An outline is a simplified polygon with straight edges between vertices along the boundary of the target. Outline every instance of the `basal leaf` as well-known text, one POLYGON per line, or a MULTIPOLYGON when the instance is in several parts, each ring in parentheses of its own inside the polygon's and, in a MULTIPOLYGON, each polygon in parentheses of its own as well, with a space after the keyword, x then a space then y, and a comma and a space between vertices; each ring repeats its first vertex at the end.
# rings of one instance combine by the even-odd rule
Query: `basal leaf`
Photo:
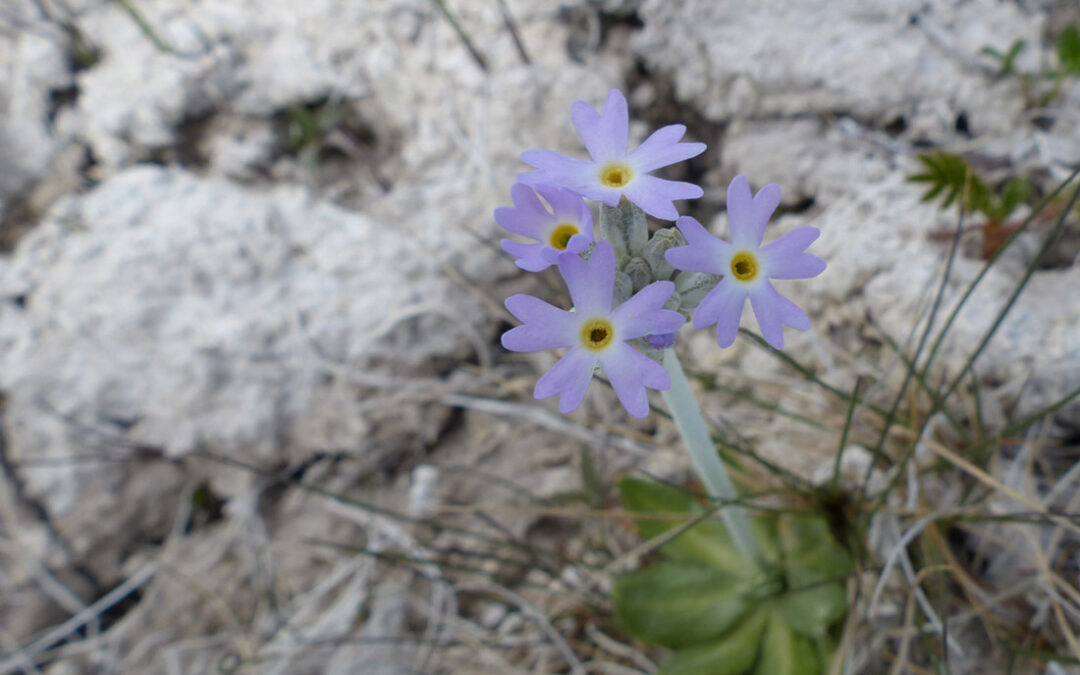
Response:
MULTIPOLYGON (((754 565, 743 558, 735 548, 722 524, 714 518, 706 518, 678 535, 660 549, 663 554, 673 560, 699 563, 712 566, 736 576, 742 575, 749 576, 755 573, 754 565)), ((700 515, 705 511, 688 492, 654 481, 647 481, 630 477, 625 477, 619 480, 618 486, 624 507, 629 511, 651 513, 686 513, 691 517, 700 515)), ((650 539, 671 530, 686 525, 686 520, 636 518, 635 523, 643 539, 650 539)))
POLYGON ((790 513, 779 522, 778 531, 789 587, 797 588, 825 581, 844 579, 849 573, 852 566, 850 555, 834 538, 824 517, 816 513, 790 513))
POLYGON ((755 604, 753 582, 726 573, 716 568, 694 563, 668 561, 653 566, 643 571, 616 578, 613 595, 616 617, 621 627, 629 633, 648 642, 669 647, 680 647, 702 643, 721 637, 755 604))
POLYGON ((847 612, 847 600, 844 579, 849 573, 852 566, 850 555, 833 537, 824 516, 812 513, 795 513, 782 518, 778 529, 788 590, 783 595, 778 604, 778 611, 793 630, 802 635, 810 637, 822 637, 830 627, 847 612))
POLYGON ((836 582, 828 582, 806 587, 789 589, 779 599, 777 609, 792 630, 803 636, 815 638, 823 638, 834 623, 845 615, 848 608, 845 588, 843 584, 836 582))
POLYGON ((657 675, 742 675, 750 671, 757 659, 765 626, 769 616, 769 611, 763 607, 754 611, 741 621, 737 628, 716 641, 678 650, 659 670, 657 675))
POLYGON ((761 645, 760 657, 753 672, 756 675, 820 675, 820 661, 813 644, 809 641, 795 634, 779 614, 773 613, 768 622, 761 645))

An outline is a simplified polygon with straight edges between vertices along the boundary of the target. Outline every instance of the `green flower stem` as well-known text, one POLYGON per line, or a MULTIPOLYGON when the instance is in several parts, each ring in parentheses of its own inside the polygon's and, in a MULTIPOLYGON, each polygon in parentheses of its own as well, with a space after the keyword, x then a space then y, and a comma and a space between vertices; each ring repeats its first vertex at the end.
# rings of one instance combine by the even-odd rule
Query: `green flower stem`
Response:
POLYGON ((707 493, 712 499, 727 503, 719 512, 720 516, 740 553, 748 560, 758 563, 762 560, 759 549, 751 529, 746 509, 736 503, 739 497, 716 450, 688 381, 674 349, 667 349, 664 354, 663 365, 671 380, 671 388, 662 392, 687 448, 694 466, 705 486, 707 493))

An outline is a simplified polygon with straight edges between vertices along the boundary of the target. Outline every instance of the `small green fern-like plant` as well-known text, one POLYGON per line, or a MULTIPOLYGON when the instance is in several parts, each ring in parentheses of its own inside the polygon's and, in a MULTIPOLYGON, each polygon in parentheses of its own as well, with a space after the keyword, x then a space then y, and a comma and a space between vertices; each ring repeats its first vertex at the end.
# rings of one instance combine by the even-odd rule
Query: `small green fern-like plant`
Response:
POLYGON ((1015 40, 1005 52, 988 46, 983 48, 982 53, 998 62, 998 77, 1018 77, 1027 107, 1043 107, 1054 101, 1059 96, 1065 77, 1080 77, 1080 30, 1074 25, 1068 25, 1059 36, 1055 51, 1056 63, 1035 73, 1025 73, 1016 69, 1016 60, 1026 47, 1024 40, 1015 40))
POLYGON ((983 177, 961 156, 944 151, 935 151, 918 156, 923 171, 909 176, 908 181, 926 184, 927 188, 922 201, 932 201, 940 197, 942 209, 946 209, 956 203, 965 213, 981 213, 987 219, 981 226, 983 233, 983 257, 988 258, 996 252, 1014 227, 1009 224, 1010 217, 1022 205, 1028 203, 1034 192, 1031 183, 1024 177, 1012 176, 999 184, 993 186, 983 177))

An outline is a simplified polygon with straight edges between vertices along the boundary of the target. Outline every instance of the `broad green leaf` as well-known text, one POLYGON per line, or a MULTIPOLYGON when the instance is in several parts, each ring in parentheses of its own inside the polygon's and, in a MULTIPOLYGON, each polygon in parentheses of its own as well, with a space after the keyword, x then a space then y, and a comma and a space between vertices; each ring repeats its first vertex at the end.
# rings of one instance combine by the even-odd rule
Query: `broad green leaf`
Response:
MULTIPOLYGON (((672 560, 701 563, 712 566, 738 576, 752 576, 755 572, 755 566, 743 558, 734 546, 721 522, 710 517, 682 532, 660 549, 663 554, 672 560)), ((647 481, 630 477, 625 477, 619 480, 618 486, 624 507, 629 511, 651 513, 687 513, 691 518, 705 512, 688 492, 654 481, 647 481)), ((636 518, 635 522, 643 539, 651 539, 668 531, 686 525, 686 520, 636 518)))
POLYGON ((777 518, 770 516, 765 516, 751 519, 751 528, 757 541, 762 556, 766 562, 775 566, 781 563, 781 553, 778 540, 778 533, 777 518))
POLYGON ((831 664, 837 649, 837 640, 831 635, 825 635, 818 638, 814 639, 814 645, 817 655, 821 673, 827 673, 830 671, 831 664))
POLYGON ((803 636, 814 638, 823 638, 834 623, 845 615, 848 608, 845 586, 837 582, 829 582, 802 588, 793 588, 785 592, 778 601, 777 609, 792 630, 803 636))
POLYGON ((761 652, 754 671, 754 675, 820 675, 820 663, 818 654, 811 642, 795 634, 779 614, 773 613, 765 630, 761 646, 761 652))
POLYGON ((762 637, 769 614, 766 608, 762 607, 749 614, 735 629, 716 641, 678 650, 659 670, 657 675, 742 675, 752 668, 759 652, 762 637))
POLYGON ((1073 75, 1080 75, 1080 32, 1075 25, 1069 25, 1062 33, 1059 38, 1057 46, 1058 56, 1062 69, 1066 72, 1073 75))
POLYGON ((847 602, 844 580, 852 567, 849 553, 835 541, 823 516, 812 513, 798 513, 785 516, 779 524, 778 530, 788 589, 779 601, 778 611, 793 630, 804 636, 819 637, 825 635, 831 625, 846 614, 847 602))
POLYGON ((655 565, 643 571, 618 578, 615 582, 613 595, 616 617, 623 629, 635 636, 648 642, 670 647, 678 647, 697 644, 719 637, 744 615, 756 601, 750 596, 755 590, 753 583, 742 577, 734 576, 716 568, 698 564, 668 561, 655 565))
POLYGON ((850 555, 833 537, 826 519, 818 513, 790 513, 779 522, 778 532, 789 588, 799 588, 827 581, 842 580, 848 575, 852 567, 850 555))

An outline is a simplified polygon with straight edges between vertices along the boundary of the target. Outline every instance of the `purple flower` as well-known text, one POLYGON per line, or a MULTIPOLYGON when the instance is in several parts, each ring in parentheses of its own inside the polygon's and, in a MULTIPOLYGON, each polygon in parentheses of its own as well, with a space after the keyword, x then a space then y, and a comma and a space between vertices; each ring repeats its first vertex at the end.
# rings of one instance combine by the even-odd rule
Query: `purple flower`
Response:
POLYGON ((679 313, 661 308, 674 291, 674 283, 663 281, 650 284, 612 310, 614 281, 616 268, 614 250, 609 242, 600 240, 588 262, 569 252, 559 255, 557 265, 569 289, 574 305, 574 312, 562 310, 532 296, 519 294, 506 299, 506 308, 524 324, 508 331, 502 335, 502 345, 510 351, 532 351, 554 348, 570 349, 535 385, 534 396, 539 400, 560 393, 560 412, 567 413, 577 408, 583 400, 597 364, 601 367, 626 410, 635 417, 645 417, 649 411, 646 387, 661 390, 670 388, 670 379, 664 368, 625 342, 632 339, 654 334, 673 333, 686 321, 679 313))
POLYGON ((768 279, 794 279, 815 277, 825 269, 825 261, 803 251, 821 234, 817 228, 807 226, 796 228, 768 245, 760 246, 768 220, 780 201, 780 187, 775 184, 766 185, 753 198, 746 178, 740 174, 732 180, 728 190, 727 210, 732 243, 713 237, 697 220, 683 216, 675 223, 690 245, 670 249, 666 253, 667 261, 679 269, 723 276, 719 284, 704 297, 694 312, 693 323, 696 329, 716 324, 718 345, 726 348, 734 342, 745 300, 749 297, 760 330, 767 343, 778 349, 783 348, 783 325, 802 330, 810 329, 810 322, 805 312, 775 289, 768 279))
POLYGON ((662 179, 649 175, 650 171, 699 155, 707 147, 702 143, 680 143, 687 127, 680 124, 666 126, 656 131, 635 150, 627 153, 628 131, 628 112, 626 98, 615 89, 609 91, 603 111, 599 112, 580 99, 571 106, 571 118, 592 159, 588 160, 576 159, 547 150, 531 150, 522 154, 521 159, 538 170, 518 174, 518 180, 529 185, 548 183, 562 186, 579 194, 615 207, 623 196, 654 217, 674 221, 679 215, 672 201, 702 197, 703 189, 690 183, 662 179))
POLYGON ((498 207, 494 213, 496 222, 509 231, 532 239, 535 243, 521 243, 506 239, 501 240, 502 249, 517 257, 516 264, 523 269, 533 272, 540 271, 556 263, 558 256, 565 251, 576 254, 584 251, 593 240, 593 222, 591 213, 585 201, 574 192, 547 185, 536 185, 535 190, 540 193, 551 207, 551 211, 544 207, 533 188, 517 182, 511 189, 511 196, 515 207, 498 207))

